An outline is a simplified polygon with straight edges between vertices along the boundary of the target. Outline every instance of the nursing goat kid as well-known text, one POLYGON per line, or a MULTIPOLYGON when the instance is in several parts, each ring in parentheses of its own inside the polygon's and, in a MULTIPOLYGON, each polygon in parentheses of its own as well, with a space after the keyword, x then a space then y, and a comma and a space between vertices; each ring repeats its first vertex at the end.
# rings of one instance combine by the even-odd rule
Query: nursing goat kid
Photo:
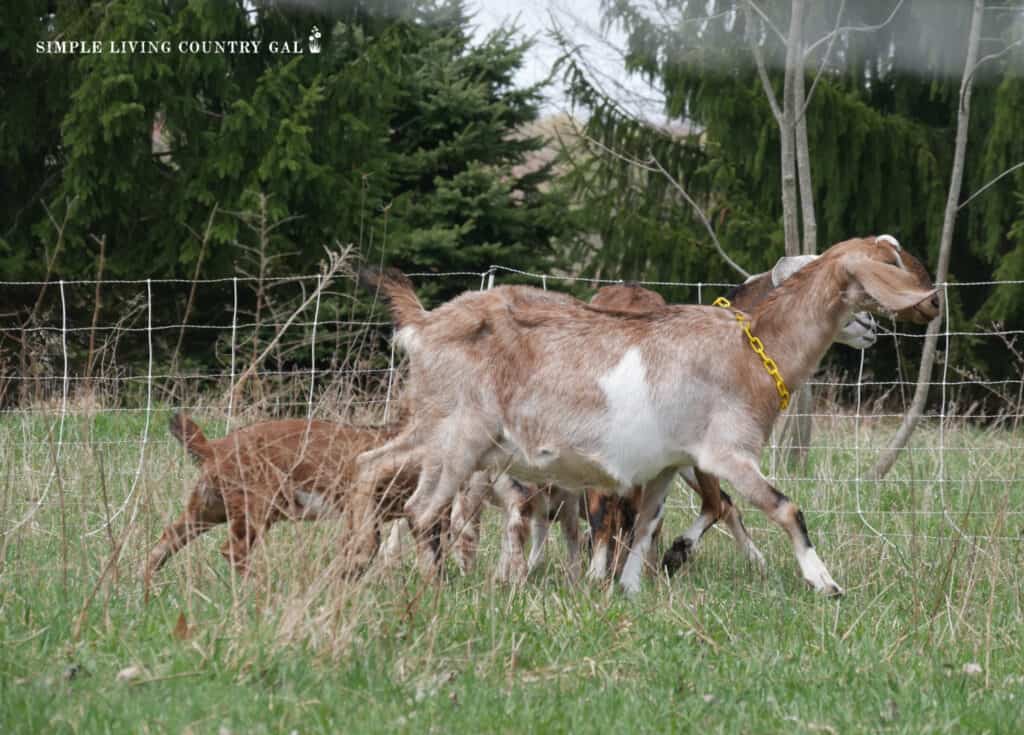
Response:
MULTIPOLYGON (((776 382, 753 351, 735 316, 724 308, 672 305, 650 313, 610 312, 570 300, 553 303, 529 287, 509 286, 462 295, 428 313, 422 308, 407 278, 392 272, 371 275, 389 302, 398 329, 398 342, 409 353, 413 417, 400 436, 359 458, 360 484, 373 482, 380 462, 394 465, 410 454, 423 459, 418 485, 406 506, 421 543, 458 488, 478 469, 496 468, 525 481, 552 482, 570 490, 596 486, 621 495, 644 484, 633 543, 619 582, 628 594, 639 590, 641 567, 673 476, 686 466, 723 479, 789 533, 803 578, 819 593, 842 593, 810 542, 802 512, 760 474, 759 456, 780 409, 776 382)), ((887 312, 922 324, 940 313, 936 290, 914 274, 923 269, 889 237, 873 237, 840 242, 777 288, 749 315, 750 325, 793 392, 803 384, 854 310, 887 312)))
MULTIPOLYGON (((620 570, 633 539, 634 524, 639 508, 642 488, 636 488, 626 496, 610 495, 595 489, 587 490, 586 505, 591 534, 592 557, 587 577, 593 580, 604 579, 610 568, 616 575, 620 570)), ((702 499, 700 514, 691 526, 675 540, 662 565, 671 575, 694 553, 705 532, 719 520, 723 521, 743 553, 762 568, 765 562, 746 530, 730 496, 721 490, 717 478, 700 473, 692 468, 683 469, 682 477, 702 499)), ((765 299, 771 291, 803 267, 816 259, 817 255, 783 256, 770 271, 751 276, 727 295, 734 309, 750 311, 765 299)), ((591 305, 624 311, 651 311, 668 305, 659 294, 631 283, 600 288, 590 301, 591 305)), ((843 325, 834 342, 858 349, 870 348, 877 340, 877 325, 870 313, 857 312, 843 325)), ((660 523, 652 537, 650 552, 656 552, 660 523)), ((656 558, 649 553, 647 563, 652 570, 657 568, 656 558)))
POLYGON ((567 551, 566 567, 571 579, 577 579, 579 572, 579 496, 552 486, 538 486, 520 483, 503 473, 492 478, 486 472, 477 472, 457 495, 453 503, 450 526, 452 533, 452 552, 461 571, 467 574, 474 563, 478 548, 483 506, 487 503, 497 507, 504 515, 501 552, 495 578, 501 582, 521 582, 543 561, 543 551, 551 522, 556 521, 560 524, 567 551), (527 537, 531 542, 529 559, 525 560, 524 553, 527 537))

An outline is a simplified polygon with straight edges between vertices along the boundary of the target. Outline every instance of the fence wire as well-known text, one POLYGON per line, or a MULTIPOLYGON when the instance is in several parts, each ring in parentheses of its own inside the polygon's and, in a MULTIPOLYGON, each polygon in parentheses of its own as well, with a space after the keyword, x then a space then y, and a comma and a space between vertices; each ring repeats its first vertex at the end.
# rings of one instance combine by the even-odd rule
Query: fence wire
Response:
MULTIPOLYGON (((133 522, 142 508, 143 482, 154 453, 176 445, 166 432, 166 417, 179 410, 215 421, 214 434, 266 417, 295 416, 371 422, 393 418, 401 387, 401 354, 366 334, 385 331, 390 323, 352 308, 353 285, 339 278, 329 291, 318 275, 258 280, 248 278, 33 282, 1 282, 11 303, 36 303, 30 320, 18 312, 0 317, 0 451, 10 476, 0 518, 0 531, 5 537, 33 523, 40 508, 51 502, 53 489, 89 452, 109 454, 107 476, 122 483, 115 509, 97 518, 85 536, 107 532, 111 523, 133 522), (98 286, 108 306, 106 322, 74 323, 71 305, 87 303, 98 286), (236 384, 261 346, 273 337, 281 347, 252 372, 254 385, 243 391, 236 384), (203 321, 182 317, 176 307, 194 286, 197 303, 205 304, 203 321), (189 364, 179 347, 206 347, 219 366, 189 364), (305 313, 293 314, 287 309, 318 285, 322 287, 305 313), (242 293, 258 291, 257 308, 242 293), (31 486, 28 492, 15 492, 19 483, 31 486)), ((1013 340, 1024 331, 952 324, 949 303, 959 289, 1024 282, 943 283, 945 320, 940 336, 941 367, 928 383, 937 402, 923 414, 920 427, 890 475, 878 482, 865 474, 891 438, 915 385, 916 365, 904 365, 901 354, 924 333, 885 328, 875 346, 860 353, 858 370, 848 375, 820 372, 809 381, 818 399, 809 413, 815 427, 811 443, 795 447, 782 423, 793 418, 797 402, 774 429, 763 460, 766 473, 800 502, 807 516, 854 519, 872 537, 900 551, 896 541, 913 535, 901 519, 942 520, 914 536, 921 539, 960 537, 968 541, 1024 541, 1024 534, 987 535, 978 531, 985 518, 1023 516, 1024 484, 1016 458, 1024 447, 1024 436, 1016 431, 1024 414, 1024 373, 1013 340), (990 379, 949 363, 958 340, 988 340, 1005 354, 1010 376, 990 379), (994 399, 981 406, 958 406, 955 391, 968 390, 989 393, 994 399), (883 374, 877 355, 896 350, 896 374, 883 374), (793 450, 806 450, 808 463, 792 463, 793 450)), ((487 290, 508 282, 530 283, 545 289, 580 284, 593 287, 622 281, 527 271, 497 264, 482 272, 409 273, 417 285, 457 281, 487 290)), ((639 285, 691 289, 703 304, 735 285, 729 283, 644 281, 639 285)), ((675 493, 672 502, 695 513, 697 506, 689 493, 675 493)))

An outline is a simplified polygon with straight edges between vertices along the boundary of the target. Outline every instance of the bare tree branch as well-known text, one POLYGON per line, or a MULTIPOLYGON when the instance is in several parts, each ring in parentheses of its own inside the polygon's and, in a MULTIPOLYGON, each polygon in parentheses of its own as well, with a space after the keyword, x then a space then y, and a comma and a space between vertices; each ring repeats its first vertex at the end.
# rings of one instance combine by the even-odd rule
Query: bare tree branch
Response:
POLYGON ((776 96, 767 72, 767 69, 762 50, 758 39, 751 35, 750 40, 750 45, 759 77, 761 81, 772 112, 778 124, 782 124, 783 113, 776 96))
POLYGON ((994 177, 972 194, 957 207, 957 211, 965 207, 972 201, 1005 177, 1024 166, 1024 160, 1010 167, 994 177))
POLYGON ((790 23, 786 52, 782 107, 782 119, 780 123, 780 159, 785 255, 792 256, 801 254, 800 231, 797 211, 799 195, 798 185, 796 138, 796 93, 797 79, 803 85, 803 60, 800 54, 804 8, 804 0, 791 0, 790 23))
POLYGON ((676 178, 671 175, 653 155, 648 161, 642 161, 616 151, 580 130, 579 134, 580 138, 593 145, 609 155, 628 164, 650 172, 658 173, 663 176, 669 183, 692 208, 704 226, 709 235, 716 250, 726 263, 745 278, 751 276, 748 272, 734 261, 726 252, 722 246, 707 215, 676 178))
POLYGON ((763 21, 777 36, 784 46, 787 44, 787 38, 772 21, 768 15, 752 0, 747 0, 747 5, 759 15, 763 21))
POLYGON ((712 225, 704 212, 675 178, 671 176, 656 158, 652 157, 651 161, 655 167, 669 182, 692 208, 702 222, 719 254, 726 262, 730 266, 744 277, 748 278, 750 274, 729 257, 719 241, 712 225))
POLYGON ((321 276, 315 289, 278 329, 277 333, 260 354, 252 360, 245 370, 238 378, 230 390, 232 394, 238 395, 244 385, 271 352, 278 344, 287 330, 298 317, 319 295, 326 287, 339 270, 347 263, 351 252, 351 246, 337 252, 327 250, 328 261, 321 267, 321 276))
POLYGON ((1011 43, 999 51, 987 55, 979 59, 972 72, 972 77, 984 63, 996 60, 1015 48, 1023 44, 1024 44, 1024 39, 1019 39, 1011 43))
POLYGON ((849 26, 839 27, 819 39, 805 48, 804 53, 805 58, 809 56, 819 46, 823 43, 829 42, 834 37, 850 32, 874 32, 882 29, 890 23, 903 5, 904 0, 898 0, 898 1, 889 15, 885 20, 878 24, 861 26, 849 26))
POLYGON ((836 18, 836 26, 832 33, 829 34, 830 38, 828 45, 820 61, 810 89, 807 93, 801 109, 798 112, 798 122, 803 121, 807 110, 809 106, 817 85, 823 73, 831 54, 835 39, 839 37, 837 31, 845 9, 846 0, 842 0, 836 18))

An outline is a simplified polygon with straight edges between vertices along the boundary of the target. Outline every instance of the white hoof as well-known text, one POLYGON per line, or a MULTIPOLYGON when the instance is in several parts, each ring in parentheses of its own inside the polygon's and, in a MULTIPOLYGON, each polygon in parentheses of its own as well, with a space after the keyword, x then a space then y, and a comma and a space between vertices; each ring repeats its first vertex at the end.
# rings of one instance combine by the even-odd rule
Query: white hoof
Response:
POLYGON ((623 577, 620 582, 623 593, 630 598, 634 597, 640 590, 640 580, 638 579, 633 580, 623 577))
POLYGON ((804 579, 816 592, 828 596, 841 596, 843 592, 842 588, 835 582, 813 548, 805 551, 799 559, 800 566, 804 579))

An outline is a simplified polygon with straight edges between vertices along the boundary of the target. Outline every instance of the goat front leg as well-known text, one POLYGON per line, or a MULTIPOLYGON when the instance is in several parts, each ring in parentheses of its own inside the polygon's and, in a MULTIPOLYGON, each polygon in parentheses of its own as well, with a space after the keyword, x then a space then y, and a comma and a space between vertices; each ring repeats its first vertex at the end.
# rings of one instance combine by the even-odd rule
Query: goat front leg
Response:
POLYGON ((534 513, 535 499, 525 487, 502 472, 495 477, 492 485, 494 496, 504 515, 504 525, 501 542, 501 550, 495 577, 498 582, 520 582, 526 579, 527 569, 524 557, 524 551, 527 532, 527 520, 534 513))
POLYGON ((240 576, 247 577, 250 571, 249 558, 252 550, 258 541, 263 530, 255 522, 243 516, 232 518, 229 525, 229 537, 222 547, 221 554, 233 567, 240 576))
POLYGON ((525 541, 528 533, 526 516, 520 503, 511 503, 506 506, 505 526, 503 532, 500 557, 495 577, 497 582, 518 584, 525 581, 528 571, 524 556, 525 541))
POLYGON ((660 518, 654 528, 651 541, 645 561, 645 566, 648 572, 656 576, 660 568, 659 561, 659 547, 664 518, 660 518))
POLYGON ((527 563, 527 573, 531 574, 540 565, 543 560, 552 517, 551 499, 544 488, 534 487, 529 503, 529 511, 523 514, 530 516, 530 531, 531 545, 529 557, 527 563))
POLYGON ((750 457, 725 455, 712 458, 710 463, 702 463, 702 468, 730 482, 740 494, 762 511, 772 520, 781 526, 790 536, 803 578, 817 592, 830 596, 843 595, 843 590, 833 579, 811 543, 803 514, 793 502, 769 483, 760 471, 756 459, 750 457))
POLYGON ((660 521, 664 508, 664 502, 677 468, 670 468, 663 471, 644 486, 639 509, 635 523, 633 536, 634 542, 631 547, 620 578, 620 583, 624 592, 631 597, 639 591, 643 565, 652 541, 654 531, 660 521))

